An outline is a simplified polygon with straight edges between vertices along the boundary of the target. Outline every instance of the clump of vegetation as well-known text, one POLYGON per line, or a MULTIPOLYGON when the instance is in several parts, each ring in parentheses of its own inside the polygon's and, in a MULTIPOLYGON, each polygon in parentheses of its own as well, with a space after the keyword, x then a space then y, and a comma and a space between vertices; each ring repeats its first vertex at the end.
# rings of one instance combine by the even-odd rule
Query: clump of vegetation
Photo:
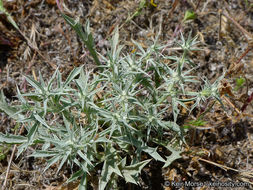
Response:
POLYGON ((7 144, 19 144, 17 157, 30 146, 35 146, 35 151, 31 157, 47 158, 48 164, 44 170, 58 162, 58 172, 67 166, 73 168, 78 166, 79 170, 73 170, 73 174, 68 183, 81 177, 79 188, 86 189, 89 183, 89 175, 97 173, 99 189, 111 188, 117 189, 117 178, 122 177, 127 182, 138 184, 138 177, 142 169, 153 159, 163 162, 165 167, 169 166, 174 160, 180 158, 180 146, 184 140, 185 129, 177 124, 178 117, 180 113, 180 107, 184 107, 190 111, 210 98, 215 98, 220 101, 218 88, 221 77, 212 84, 206 79, 199 79, 191 73, 197 72, 188 55, 192 51, 196 51, 197 37, 192 38, 190 34, 186 40, 181 33, 181 39, 178 43, 181 57, 173 56, 167 56, 161 53, 164 46, 158 45, 158 36, 148 49, 143 49, 141 45, 133 41, 138 49, 133 53, 125 54, 121 51, 123 47, 119 43, 119 36, 117 28, 111 41, 111 47, 106 56, 99 55, 94 48, 93 37, 89 30, 88 22, 84 30, 78 22, 63 14, 64 18, 75 30, 87 47, 98 68, 98 72, 87 71, 82 67, 75 68, 64 81, 61 73, 57 69, 49 81, 45 81, 40 73, 39 81, 35 81, 32 77, 26 76, 27 82, 35 89, 28 93, 21 93, 17 87, 18 102, 10 106, 5 100, 4 94, 1 93, 0 109, 4 111, 11 117, 24 126, 27 132, 26 136, 7 134, 0 133, 0 142, 7 144), (169 151, 171 155, 160 155, 157 147, 163 147, 169 151), (200 91, 194 91, 193 86, 200 85, 205 82, 200 91), (189 108, 184 102, 195 102, 189 108), (171 59, 173 64, 166 64, 166 59, 171 59), (173 138, 178 140, 172 142, 173 138))

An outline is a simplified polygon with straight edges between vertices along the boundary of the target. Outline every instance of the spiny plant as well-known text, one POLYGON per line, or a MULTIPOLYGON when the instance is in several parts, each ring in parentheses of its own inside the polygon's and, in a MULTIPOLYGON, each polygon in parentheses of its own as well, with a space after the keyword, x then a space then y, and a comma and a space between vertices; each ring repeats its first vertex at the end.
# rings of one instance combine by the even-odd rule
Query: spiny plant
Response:
POLYGON ((164 163, 164 167, 168 166, 176 159, 180 158, 180 145, 184 140, 184 129, 177 124, 178 117, 180 113, 180 107, 184 107, 190 111, 208 99, 213 98, 220 100, 218 88, 221 77, 212 84, 206 79, 200 91, 196 91, 191 87, 200 85, 202 81, 195 76, 191 75, 193 71, 197 71, 188 55, 192 51, 196 51, 197 37, 192 38, 190 34, 186 40, 182 34, 178 44, 182 53, 181 57, 164 55, 160 51, 165 47, 158 44, 158 36, 146 50, 140 44, 134 41, 138 51, 129 54, 123 53, 123 47, 119 43, 119 34, 117 28, 111 40, 111 47, 108 51, 106 56, 99 55, 95 49, 92 35, 89 29, 88 21, 84 30, 76 20, 62 14, 67 23, 74 29, 85 44, 99 69, 97 72, 85 71, 83 67, 74 68, 64 81, 61 74, 57 68, 50 80, 45 81, 39 72, 39 82, 28 76, 24 76, 33 89, 28 93, 21 93, 17 86, 17 94, 18 102, 8 104, 2 91, 0 99, 0 108, 12 118, 25 127, 27 132, 26 136, 0 133, 0 144, 18 144, 18 157, 31 145, 35 150, 29 157, 46 158, 48 163, 44 171, 54 164, 58 164, 58 172, 68 166, 72 169, 73 174, 68 183, 81 178, 79 189, 86 189, 91 182, 88 176, 95 175, 98 179, 98 186, 100 190, 113 188, 118 190, 117 183, 119 177, 124 178, 126 182, 137 184, 139 183, 138 177, 144 167, 153 159, 164 163), (168 156, 159 154, 158 147, 163 147, 172 153, 168 156), (176 144, 172 144, 172 139, 170 135, 182 140, 176 144), (190 101, 195 102, 190 109, 184 103, 190 101), (165 63, 165 59, 170 59, 175 63, 170 65, 165 63))
POLYGON ((4 7, 3 5, 3 1, 1 0, 0 1, 0 13, 6 15, 7 19, 15 28, 19 30, 19 28, 16 23, 13 19, 12 17, 7 11, 4 7))

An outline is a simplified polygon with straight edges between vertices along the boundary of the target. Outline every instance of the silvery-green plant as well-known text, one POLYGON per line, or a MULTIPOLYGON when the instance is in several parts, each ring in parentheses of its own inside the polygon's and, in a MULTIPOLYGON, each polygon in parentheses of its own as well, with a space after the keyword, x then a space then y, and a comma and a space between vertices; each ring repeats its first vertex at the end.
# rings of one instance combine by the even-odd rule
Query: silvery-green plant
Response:
POLYGON ((53 164, 58 163, 58 172, 68 166, 72 167, 77 166, 80 170, 74 171, 68 182, 81 178, 79 189, 87 189, 89 183, 88 176, 96 173, 100 170, 98 186, 100 190, 113 188, 117 190, 117 178, 122 177, 127 182, 138 184, 138 177, 144 167, 153 159, 164 163, 164 167, 168 166, 176 159, 180 158, 180 143, 172 145, 171 138, 166 137, 166 133, 184 141, 183 130, 176 122, 180 113, 180 106, 189 109, 184 103, 188 101, 196 101, 190 110, 198 106, 209 98, 215 98, 219 100, 219 94, 218 89, 221 78, 211 85, 206 79, 205 84, 199 92, 193 89, 202 83, 197 77, 191 75, 194 69, 192 62, 188 56, 191 51, 196 51, 197 37, 191 38, 190 34, 186 40, 181 34, 181 39, 178 43, 182 53, 181 57, 162 55, 161 50, 165 47, 159 46, 157 38, 149 48, 145 49, 137 42, 133 41, 137 48, 136 53, 124 54, 123 46, 119 45, 119 35, 117 29, 111 41, 111 47, 106 56, 99 55, 94 48, 93 39, 87 23, 85 31, 73 18, 64 16, 68 23, 73 27, 84 42, 98 66, 98 72, 84 71, 83 67, 76 67, 64 81, 62 75, 57 69, 49 81, 44 81, 40 73, 38 81, 26 75, 26 79, 33 89, 30 93, 23 93, 17 88, 17 97, 19 101, 10 105, 6 102, 3 92, 0 98, 0 108, 19 123, 25 126, 27 132, 25 136, 0 133, 0 142, 8 144, 19 144, 17 157, 21 155, 29 146, 34 146, 35 152, 30 156, 35 157, 46 158, 48 163, 46 170, 53 164), (159 154, 157 150, 159 146, 165 147, 171 152, 170 156, 159 154), (164 59, 172 59, 175 64, 168 65, 164 63, 164 59), (145 160, 143 154, 148 155, 145 160))

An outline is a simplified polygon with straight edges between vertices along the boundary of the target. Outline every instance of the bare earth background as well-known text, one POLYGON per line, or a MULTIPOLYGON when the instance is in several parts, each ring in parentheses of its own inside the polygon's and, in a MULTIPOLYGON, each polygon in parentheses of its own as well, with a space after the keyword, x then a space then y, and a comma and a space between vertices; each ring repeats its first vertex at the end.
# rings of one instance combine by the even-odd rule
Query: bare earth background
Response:
MULTIPOLYGON (((179 38, 179 28, 186 37, 191 30, 194 35, 198 34, 203 51, 194 52, 191 56, 198 68, 199 73, 213 81, 222 74, 225 69, 232 67, 247 48, 248 41, 238 27, 228 20, 223 20, 220 28, 219 17, 220 11, 225 11, 246 30, 253 35, 253 3, 249 0, 191 0, 172 1, 166 0, 153 1, 158 7, 153 6, 149 1, 147 6, 142 10, 140 15, 126 21, 139 7, 139 0, 87 0, 79 1, 75 0, 69 1, 65 0, 63 8, 66 14, 75 18, 79 17, 82 24, 89 18, 99 53, 105 54, 113 29, 119 25, 121 43, 126 46, 125 51, 131 51, 135 48, 130 39, 138 41, 144 48, 148 46, 148 40, 157 36, 160 30, 160 42, 168 45, 167 54, 174 39, 179 38), (187 10, 195 11, 197 18, 187 23, 182 22, 184 15, 187 10), (219 40, 219 26, 222 34, 219 40)), ((153 161, 145 167, 140 180, 142 186, 126 185, 122 182, 122 189, 146 189, 155 190, 164 189, 168 190, 177 188, 164 186, 166 180, 177 181, 192 181, 249 182, 251 186, 235 188, 239 189, 251 189, 253 183, 253 141, 252 104, 248 106, 243 115, 238 115, 236 109, 240 109, 247 98, 253 91, 253 54, 251 50, 241 61, 242 68, 236 68, 224 80, 224 89, 227 93, 230 85, 233 92, 234 98, 223 99, 227 110, 226 113, 218 102, 203 119, 207 123, 195 130, 191 130, 187 137, 188 143, 184 150, 183 158, 176 161, 168 168, 162 169, 162 163, 153 161), (235 84, 235 79, 240 76, 247 77, 247 85, 237 91, 233 91, 235 84)), ((28 91, 30 87, 24 79, 23 75, 31 75, 36 79, 40 70, 44 78, 49 78, 57 67, 66 75, 76 66, 85 65, 86 68, 92 68, 94 65, 86 50, 74 32, 64 21, 54 0, 36 0, 30 1, 20 0, 4 1, 4 6, 13 17, 20 29, 31 42, 34 47, 38 47, 39 51, 35 51, 27 46, 27 41, 8 23, 5 16, 0 13, 0 87, 9 102, 16 101, 16 85, 20 88, 22 92, 28 91)), ((54 165, 44 173, 41 172, 46 165, 46 161, 42 159, 35 159, 27 156, 34 150, 31 148, 12 163, 7 185, 11 189, 48 189, 54 190, 76 189, 77 185, 73 183, 67 186, 63 184, 70 175, 70 171, 65 170, 56 175, 57 165, 54 165)), ((13 147, 1 144, 0 154, 0 185, 5 180, 5 174, 13 147)), ((0 132, 15 133, 15 122, 9 119, 5 114, 0 113, 0 132)), ((185 125, 195 117, 193 113, 185 119, 179 122, 185 125)), ((221 187, 195 187, 190 189, 226 189, 221 187)))

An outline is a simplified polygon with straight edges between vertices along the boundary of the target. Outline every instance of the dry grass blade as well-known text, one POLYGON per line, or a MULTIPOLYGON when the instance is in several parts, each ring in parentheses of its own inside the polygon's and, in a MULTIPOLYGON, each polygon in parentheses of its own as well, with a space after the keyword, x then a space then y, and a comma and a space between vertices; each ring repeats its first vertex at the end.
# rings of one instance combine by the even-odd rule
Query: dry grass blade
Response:
POLYGON ((172 7, 169 13, 169 16, 172 14, 178 5, 179 4, 179 0, 175 0, 172 5, 172 7))
POLYGON ((252 182, 253 176, 253 172, 251 171, 244 171, 239 173, 239 177, 238 178, 242 181, 250 184, 253 185, 253 180, 252 182))
MULTIPOLYGON (((6 172, 6 174, 2 188, 2 190, 5 190, 6 188, 8 178, 9 174, 12 161, 17 148, 17 145, 14 145, 11 156, 9 160, 8 165, 6 172)), ((24 125, 22 125, 22 127, 20 129, 19 134, 18 132, 19 136, 23 131, 24 129, 24 125)))
POLYGON ((244 34, 248 41, 252 41, 253 38, 251 33, 250 33, 246 30, 236 21, 227 13, 225 12, 221 13, 238 27, 236 28, 239 28, 242 33, 244 34))
MULTIPOLYGON (((142 148, 134 146, 146 141, 147 137, 155 142, 147 142, 151 149, 140 156, 140 161, 148 158, 150 154, 155 159, 146 166, 140 176, 140 187, 125 184, 122 178, 112 183, 119 186, 111 189, 147 189, 164 189, 166 180, 182 182, 189 181, 229 181, 233 179, 237 183, 243 181, 253 185, 252 163, 251 159, 253 147, 252 129, 253 124, 252 105, 247 103, 251 90, 253 79, 251 75, 253 66, 251 59, 253 46, 250 38, 252 19, 249 1, 237 1, 229 2, 229 12, 221 14, 220 41, 218 37, 218 9, 225 6, 228 1, 196 0, 187 1, 145 0, 145 7, 138 9, 141 0, 119 1, 106 0, 80 1, 47 0, 45 1, 35 0, 31 2, 22 0, 18 1, 5 1, 4 6, 11 14, 25 36, 19 35, 4 17, 6 32, 1 30, 1 14, 0 18, 0 47, 2 35, 11 41, 8 35, 18 36, 19 41, 13 44, 5 62, 5 66, 1 68, 2 53, 0 48, 1 85, 8 104, 17 105, 16 84, 21 89, 21 93, 30 94, 29 82, 23 78, 22 74, 31 76, 30 82, 40 85, 41 78, 45 79, 46 89, 48 79, 53 75, 54 65, 59 66, 59 70, 48 92, 42 97, 25 97, 29 104, 36 100, 39 106, 32 110, 42 110, 34 118, 43 124, 38 128, 43 128, 66 144, 68 150, 56 147, 57 154, 65 156, 56 162, 57 157, 49 158, 54 162, 45 173, 27 173, 35 170, 42 171, 48 159, 24 158, 35 150, 30 148, 15 161, 16 150, 23 146, 5 145, 0 148, 0 162, 2 182, 6 181, 6 188, 39 189, 77 189, 80 182, 84 180, 77 171, 80 167, 86 172, 86 167, 78 163, 81 159, 86 163, 96 164, 97 160, 101 162, 87 176, 87 188, 99 189, 99 178, 105 175, 107 166, 101 158, 111 150, 107 147, 108 140, 120 140, 128 146, 111 146, 114 152, 121 152, 117 155, 106 160, 116 159, 108 168, 114 167, 113 163, 123 168, 122 164, 126 155, 127 171, 130 159, 135 158, 134 151, 142 148), (175 44, 180 40, 180 31, 185 35, 192 30, 194 35, 199 34, 203 51, 195 51, 188 57, 190 62, 197 63, 197 69, 190 71, 191 67, 186 59, 186 67, 183 71, 189 70, 189 75, 202 71, 192 80, 197 80, 205 76, 210 80, 210 84, 228 68, 224 78, 216 88, 204 88, 199 105, 191 110, 194 100, 185 103, 194 93, 174 96, 181 99, 186 106, 176 104, 172 109, 170 103, 174 92, 167 98, 166 91, 171 92, 172 82, 163 87, 149 99, 152 91, 167 79, 175 78, 175 83, 182 83, 174 71, 167 75, 167 68, 175 69, 177 57, 181 55, 183 49, 175 44), (99 52, 102 65, 108 72, 104 73, 99 71, 81 42, 69 29, 59 13, 64 11, 68 16, 79 18, 82 25, 89 18, 91 25, 91 30, 94 34, 94 46, 99 52), (188 147, 180 160, 176 160, 167 168, 162 170, 160 164, 155 161, 169 155, 166 145, 175 147, 179 144, 188 147), (172 129, 181 129, 187 145, 180 141, 169 129, 164 132, 157 126, 167 120, 165 127, 173 119, 172 110, 179 107, 178 128, 175 124, 172 129), (117 27, 121 28, 119 44, 112 53, 109 61, 107 50, 110 50, 110 38, 117 27), (84 74, 72 78, 74 82, 63 83, 73 67, 83 65, 84 74), (71 160, 75 154, 70 147, 78 145, 81 151, 76 161, 78 166, 70 170, 67 159, 71 160), (139 72, 138 82, 144 80, 135 89, 140 91, 133 95, 129 77, 139 72), (156 111, 163 114, 153 118, 154 113, 152 105, 161 99, 167 101, 156 111), (194 11, 196 18, 186 23, 182 22, 185 11, 194 11), (117 134, 124 133, 125 129, 111 124, 111 121, 119 122, 129 129, 130 133, 119 139, 117 134), (131 127, 139 128, 145 132, 144 136, 134 135, 133 144, 125 138, 136 133, 131 127), (66 120, 66 130, 62 130, 61 115, 73 116, 73 124, 66 120), (74 134, 84 140, 79 144, 69 138, 63 139, 68 132, 70 137, 72 131, 78 131, 74 134), (76 126, 97 130, 91 132, 92 136, 83 137, 88 133, 80 133, 76 126), (129 55, 126 59, 117 59, 117 51, 122 46, 122 54, 129 55), (147 110, 138 121, 134 116, 140 109, 147 110), (126 104, 122 104, 129 99, 131 110, 124 115, 122 109, 127 110, 126 104), (47 128, 44 124, 54 127, 59 127, 61 135, 47 128), (216 92, 220 101, 207 95, 208 91, 216 92), (114 85, 107 81, 113 80, 119 83, 126 81, 122 86, 114 85), (66 84, 65 95, 60 93, 62 83, 66 84), (89 72, 93 73, 87 79, 87 86, 83 77, 89 72), (241 31, 233 21, 239 23, 246 31, 241 31), (73 184, 65 184, 69 179, 78 180, 73 184), (165 179, 165 170, 171 171, 169 178, 165 179), (248 107, 244 114, 241 108, 244 103, 248 107), (153 139, 158 131, 162 138, 153 139), (84 141, 90 149, 84 152, 84 141), (124 75, 121 80, 117 80, 118 73, 124 75), (98 83, 88 83, 94 79, 99 79, 98 83), (159 64, 160 50, 164 53, 159 64), (59 96, 63 97, 59 104, 56 100, 59 96), (156 144, 160 144, 154 154, 152 148, 156 148, 156 144), (142 104, 151 101, 151 103, 142 108, 142 104), (129 71, 131 66, 131 73, 126 76, 125 70, 129 71), (246 80, 239 85, 239 78, 246 80), (152 39, 158 39, 153 47, 152 39), (144 51, 145 59, 139 59, 144 51), (152 124, 142 125, 144 120, 152 124), (88 153, 92 159, 86 162, 88 153), (125 91, 124 87, 129 84, 129 90, 125 91), (41 118, 49 107, 46 117, 41 118), (142 93, 143 86, 149 87, 142 93), (124 25, 125 19, 130 19, 128 23, 124 25), (40 101, 50 95, 42 104, 40 101), (71 91, 78 87, 79 92, 71 91), (66 104, 68 112, 63 111, 66 104), (133 38, 138 44, 132 43, 133 38), (108 77, 112 72, 114 77, 108 77), (142 99, 141 105, 137 100, 142 99), (7 169, 8 163, 12 165, 7 169), (6 171, 9 173, 5 179, 6 171), (55 172, 59 172, 57 178, 55 172), (68 92, 72 93, 69 98, 68 92), (162 93, 164 97, 159 98, 162 93), (227 85, 222 81, 227 81, 227 85)), ((14 125, 4 114, 0 115, 0 133, 15 133, 10 128, 14 125)), ((176 90, 200 92, 203 80, 190 86, 177 86, 176 90)), ((34 133, 36 127, 28 126, 22 136, 34 133)), ((32 148, 40 147, 41 142, 37 145, 32 144, 32 148)), ((39 150, 35 155, 39 157, 43 152, 39 150)), ((52 145, 48 147, 48 151, 57 146, 52 145)), ((205 186, 199 189, 210 188, 205 186)), ((113 173, 112 178, 118 174, 113 173)))
POLYGON ((209 160, 204 159, 199 157, 198 160, 211 164, 216 166, 226 171, 231 170, 239 173, 239 170, 237 170, 233 168, 223 165, 217 163, 209 160))

